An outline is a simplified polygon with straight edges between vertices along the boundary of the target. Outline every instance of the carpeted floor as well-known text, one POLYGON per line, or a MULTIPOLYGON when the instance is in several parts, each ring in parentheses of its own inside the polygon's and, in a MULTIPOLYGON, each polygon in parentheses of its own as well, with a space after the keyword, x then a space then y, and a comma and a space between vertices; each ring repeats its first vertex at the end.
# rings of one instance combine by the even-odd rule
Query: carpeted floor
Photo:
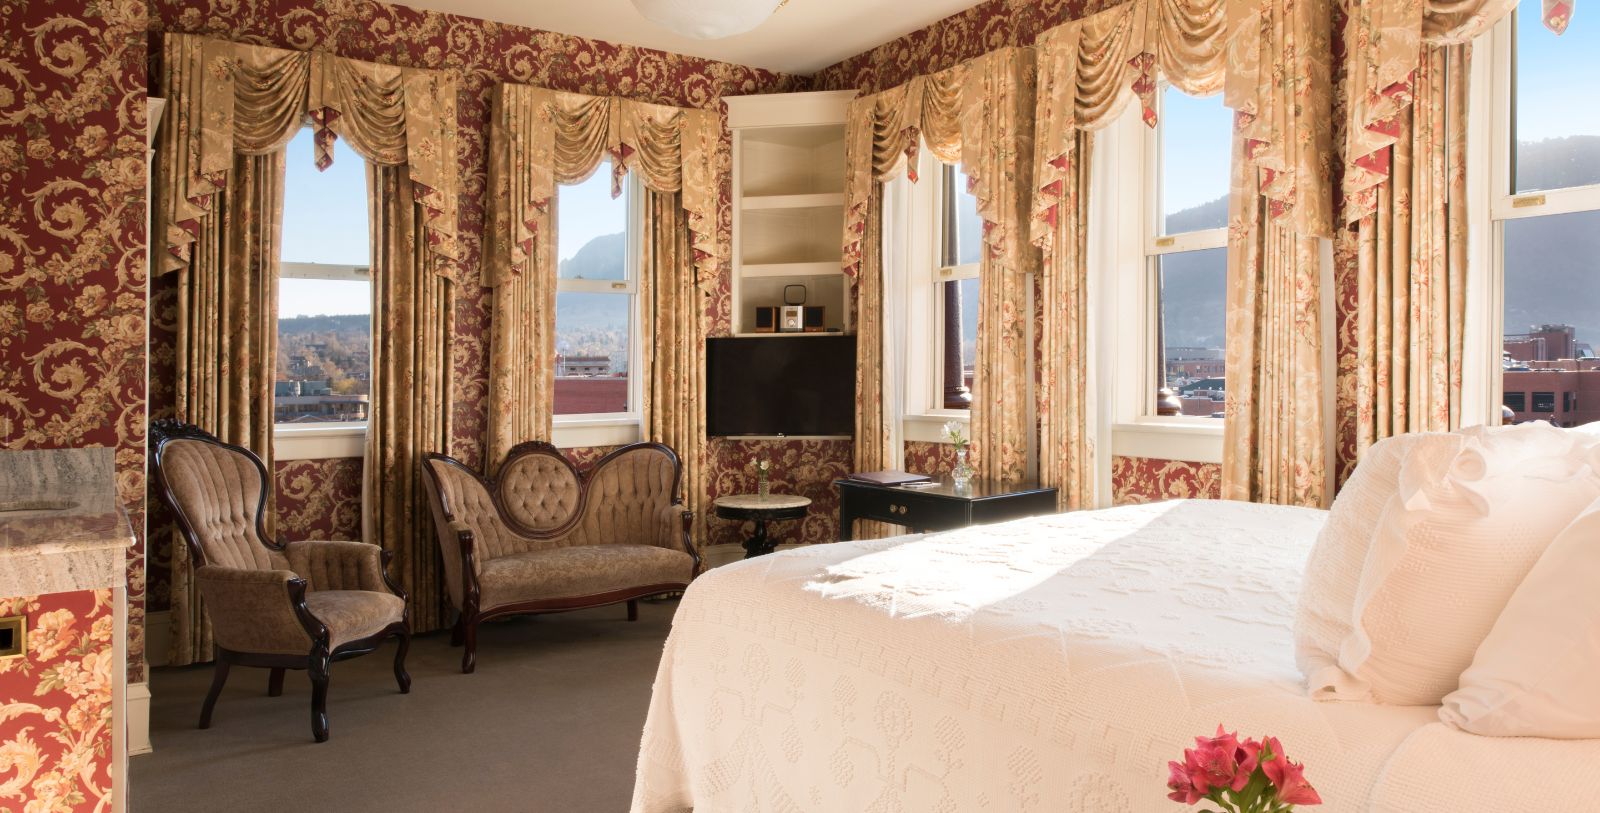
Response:
POLYGON ((267 670, 234 667, 208 731, 194 728, 212 672, 210 667, 156 669, 152 675, 151 729, 154 753, 131 758, 131 809, 136 813, 284 811, 386 811, 554 811, 590 813, 625 811, 631 795, 636 756, 657 665, 677 602, 641 603, 639 622, 627 623, 623 605, 495 623, 480 628, 477 673, 465 676, 459 672, 460 649, 450 647, 444 632, 415 638, 407 661, 413 684, 411 695, 398 695, 392 673, 393 644, 371 654, 334 665, 329 695, 330 741, 313 743, 309 721, 309 686, 304 673, 288 672, 283 697, 267 698, 267 670))

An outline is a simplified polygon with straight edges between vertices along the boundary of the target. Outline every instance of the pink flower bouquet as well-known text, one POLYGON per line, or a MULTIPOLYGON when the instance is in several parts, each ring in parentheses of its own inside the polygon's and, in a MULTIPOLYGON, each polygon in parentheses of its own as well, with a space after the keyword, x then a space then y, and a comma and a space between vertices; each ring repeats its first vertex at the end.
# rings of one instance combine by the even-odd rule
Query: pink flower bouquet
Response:
POLYGON ((1196 737, 1196 748, 1184 750, 1184 762, 1169 761, 1168 798, 1191 805, 1206 799, 1227 813, 1279 813, 1293 810, 1295 805, 1318 805, 1322 799, 1304 777, 1303 766, 1288 760, 1279 741, 1274 737, 1265 737, 1261 742, 1251 739, 1240 740, 1236 734, 1227 733, 1219 726, 1215 737, 1196 737))

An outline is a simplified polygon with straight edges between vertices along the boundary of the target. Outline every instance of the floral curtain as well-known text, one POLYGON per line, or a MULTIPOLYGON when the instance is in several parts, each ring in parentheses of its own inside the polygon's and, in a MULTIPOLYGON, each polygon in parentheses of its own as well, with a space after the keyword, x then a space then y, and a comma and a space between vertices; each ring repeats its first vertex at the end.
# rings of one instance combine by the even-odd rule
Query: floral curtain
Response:
POLYGON ((1286 226, 1272 223, 1269 211, 1274 202, 1262 193, 1262 176, 1242 156, 1250 148, 1245 138, 1235 136, 1230 206, 1226 308, 1226 394, 1222 498, 1255 502, 1320 507, 1326 504, 1325 454, 1321 396, 1322 390, 1319 239, 1296 234, 1286 226))
POLYGON ((318 166, 331 164, 334 134, 346 138, 356 152, 372 163, 405 166, 426 219, 426 236, 438 273, 454 276, 457 248, 456 79, 446 72, 396 67, 347 59, 326 53, 284 50, 184 34, 165 35, 165 63, 179 63, 179 70, 166 69, 174 83, 166 87, 171 113, 160 157, 161 191, 156 207, 156 231, 165 242, 159 272, 176 271, 191 262, 194 244, 237 154, 260 154, 284 146, 309 116, 317 132, 318 166))
MULTIPOLYGON (((985 478, 1016 479, 1026 476, 1034 422, 1014 405, 1028 403, 1027 295, 1039 256, 1028 238, 1028 202, 1031 196, 1035 65, 1032 48, 1004 48, 945 70, 852 102, 847 113, 844 271, 855 279, 859 368, 882 362, 881 183, 904 164, 908 176, 915 182, 918 150, 924 145, 943 163, 961 163, 984 224, 984 248, 980 260, 978 364, 985 372, 977 378, 971 418, 976 473, 985 478)), ((882 383, 877 372, 858 373, 858 399, 865 414, 858 416, 857 464, 879 467, 889 458, 876 451, 874 438, 889 438, 882 416, 882 383)))
MULTIPOLYGON (((1517 6, 1517 0, 1376 0, 1351 6, 1344 44, 1348 91, 1343 181, 1345 222, 1353 223, 1378 211, 1381 184, 1396 170, 1393 147, 1405 136, 1403 114, 1419 95, 1419 66, 1425 62, 1425 47, 1466 43, 1487 30, 1517 6)), ((1565 31, 1576 0, 1542 0, 1542 18, 1547 28, 1559 35, 1565 31)))
POLYGON ((367 429, 364 473, 363 526, 367 540, 394 552, 390 574, 405 592, 412 631, 422 632, 443 628, 445 615, 437 548, 420 465, 424 454, 449 448, 450 339, 453 333, 454 300, 451 281, 428 271, 433 265, 433 248, 426 234, 427 214, 405 167, 367 164, 369 213, 373 264, 374 318, 372 365, 372 407, 367 429))
POLYGON ((1065 511, 1096 507, 1095 449, 1090 430, 1095 424, 1090 341, 1095 334, 1087 259, 1091 131, 1073 130, 1070 151, 1051 165, 1062 176, 1052 183, 1051 223, 1043 240, 1044 254, 1041 277, 1042 321, 1042 365, 1037 403, 1040 428, 1039 473, 1041 485, 1058 487, 1058 507, 1065 511))
MULTIPOLYGON (((611 158, 613 195, 620 195, 625 174, 636 171, 649 191, 677 195, 689 249, 672 255, 671 281, 676 286, 678 276, 700 288, 717 278, 716 209, 719 182, 712 164, 721 124, 713 111, 655 105, 614 97, 599 97, 503 83, 493 90, 490 135, 488 228, 484 284, 494 287, 490 374, 490 415, 488 461, 498 460, 519 441, 549 437, 552 430, 556 256, 556 185, 577 183, 589 177, 604 159, 611 158)), ((685 458, 698 453, 699 436, 688 445, 674 448, 685 458)), ((692 352, 702 352, 703 341, 692 352)))
POLYGON ((690 231, 686 225, 681 193, 658 192, 648 188, 644 192, 643 252, 638 292, 642 302, 640 332, 651 340, 643 342, 646 379, 642 409, 645 420, 645 440, 665 444, 678 452, 682 467, 683 499, 688 510, 695 512, 695 539, 704 539, 706 482, 705 443, 704 318, 703 292, 691 265, 690 231))
POLYGON ((1390 177, 1371 190, 1376 210, 1357 221, 1356 450, 1360 452, 1383 438, 1410 431, 1446 431, 1459 427, 1466 300, 1467 227, 1465 163, 1469 45, 1425 47, 1413 76, 1414 102, 1398 114, 1390 177))

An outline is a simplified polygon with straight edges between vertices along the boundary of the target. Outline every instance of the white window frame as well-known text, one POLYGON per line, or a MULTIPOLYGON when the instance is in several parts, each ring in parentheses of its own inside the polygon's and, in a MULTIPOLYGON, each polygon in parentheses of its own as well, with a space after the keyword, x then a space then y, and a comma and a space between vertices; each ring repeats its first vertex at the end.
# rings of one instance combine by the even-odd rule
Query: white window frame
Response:
POLYGON ((944 164, 924 148, 918 152, 918 182, 913 183, 899 170, 885 185, 885 308, 886 350, 893 354, 897 346, 904 350, 885 367, 886 376, 898 367, 902 374, 895 377, 902 441, 944 442, 943 427, 947 422, 970 423, 970 409, 950 409, 943 407, 943 339, 942 282, 979 278, 979 263, 942 265, 944 164))
MULTIPOLYGON (((638 442, 642 437, 643 358, 642 311, 639 282, 642 263, 643 190, 636 173, 629 172, 625 179, 626 223, 625 280, 557 279, 556 293, 584 293, 625 294, 631 298, 629 341, 628 412, 553 415, 553 443, 557 448, 572 448, 617 445, 638 442)), ((610 173, 610 163, 603 162, 595 174, 610 173)))
POLYGON ((1469 224, 1467 314, 1464 340, 1462 425, 1499 425, 1504 394, 1500 352, 1504 345, 1504 223, 1508 220, 1600 210, 1600 184, 1513 194, 1511 173, 1515 18, 1515 9, 1473 42, 1469 97, 1467 188, 1469 224))
MULTIPOLYGON (((1161 234, 1161 117, 1155 129, 1144 125, 1138 104, 1132 102, 1110 126, 1096 134, 1091 181, 1091 282, 1110 296, 1109 311, 1117 317, 1099 321, 1095 336, 1108 352, 1100 356, 1100 380, 1110 393, 1109 409, 1100 410, 1110 425, 1110 455, 1100 455, 1103 480, 1108 480, 1111 455, 1211 463, 1222 462, 1223 421, 1205 416, 1156 416, 1154 383, 1157 379, 1158 261, 1164 254, 1227 247, 1226 227, 1171 235, 1161 234), (1094 261, 1096 241, 1104 247, 1104 261, 1094 261)), ((1165 82, 1157 93, 1158 106, 1165 82)))
MULTIPOLYGON (((360 457, 364 456, 367 422, 326 422, 309 424, 273 423, 273 458, 279 461, 360 457)), ((365 265, 289 262, 280 262, 279 279, 315 279, 371 282, 371 268, 365 265)))

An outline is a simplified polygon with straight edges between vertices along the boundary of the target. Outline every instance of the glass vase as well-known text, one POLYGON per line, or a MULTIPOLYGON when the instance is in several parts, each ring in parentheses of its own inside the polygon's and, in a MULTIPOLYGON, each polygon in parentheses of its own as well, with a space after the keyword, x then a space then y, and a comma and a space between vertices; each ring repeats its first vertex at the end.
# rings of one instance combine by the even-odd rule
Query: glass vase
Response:
POLYGON ((965 446, 959 446, 956 450, 956 463, 951 473, 953 485, 958 489, 964 489, 969 485, 973 472, 967 462, 968 450, 965 446))
POLYGON ((758 474, 758 496, 763 499, 768 497, 770 493, 769 477, 765 472, 758 474))

